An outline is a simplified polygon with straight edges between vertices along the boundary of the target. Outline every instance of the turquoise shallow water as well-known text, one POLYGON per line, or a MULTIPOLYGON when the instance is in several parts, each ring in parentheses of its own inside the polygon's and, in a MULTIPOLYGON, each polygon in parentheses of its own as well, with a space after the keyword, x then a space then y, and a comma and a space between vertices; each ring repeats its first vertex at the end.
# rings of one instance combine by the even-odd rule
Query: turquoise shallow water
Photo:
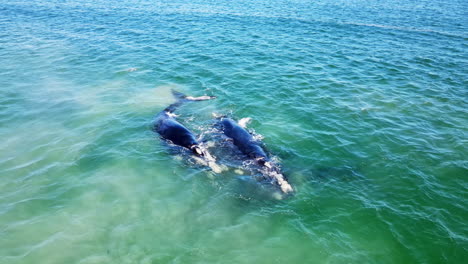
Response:
POLYGON ((467 196, 468 192, 468 86, 466 1, 300 1, 135 1, 0 1, 0 259, 0 263, 417 263, 465 263, 468 258, 467 196), (184 105, 178 112, 180 121, 199 135, 209 138, 213 113, 252 118, 250 129, 260 135, 274 158, 280 161, 296 190, 295 196, 282 201, 272 200, 261 186, 250 183, 232 170, 217 174, 195 163, 179 150, 165 144, 150 130, 153 115, 174 101, 170 93, 173 88, 195 96, 206 94, 218 96, 217 100, 184 105))

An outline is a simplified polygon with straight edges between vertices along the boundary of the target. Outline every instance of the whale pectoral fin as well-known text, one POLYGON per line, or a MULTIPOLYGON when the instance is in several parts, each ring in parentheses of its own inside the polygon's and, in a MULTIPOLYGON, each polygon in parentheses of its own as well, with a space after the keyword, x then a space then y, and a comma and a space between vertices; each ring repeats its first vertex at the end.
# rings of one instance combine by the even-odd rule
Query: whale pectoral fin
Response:
POLYGON ((249 117, 245 117, 247 118, 243 118, 238 121, 239 126, 243 127, 241 128, 246 128, 248 123, 250 123, 252 119, 249 117))
POLYGON ((201 101, 214 99, 217 97, 213 96, 205 96, 207 95, 203 96, 195 97, 190 96, 186 96, 185 99, 193 101, 201 101))

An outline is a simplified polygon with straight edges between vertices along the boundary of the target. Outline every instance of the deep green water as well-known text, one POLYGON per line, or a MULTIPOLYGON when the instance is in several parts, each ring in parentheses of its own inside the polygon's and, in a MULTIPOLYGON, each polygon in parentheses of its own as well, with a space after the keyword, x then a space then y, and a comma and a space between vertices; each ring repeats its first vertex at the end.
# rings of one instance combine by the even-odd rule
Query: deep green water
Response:
POLYGON ((282 1, 184 1, 9 1, 0 1, 0 263, 380 263, 468 263, 468 123, 467 2, 434 0, 418 1, 391 0, 371 1, 282 1), (207 94, 217 96, 217 100, 184 105, 178 112, 180 121, 199 135, 209 137, 213 113, 229 114, 236 118, 251 117, 250 129, 261 136, 272 155, 280 161, 296 190, 295 197, 278 201, 270 198, 261 185, 248 184, 233 170, 217 174, 195 163, 180 151, 162 142, 150 129, 153 116, 174 100, 170 94, 171 87, 194 96, 207 94))

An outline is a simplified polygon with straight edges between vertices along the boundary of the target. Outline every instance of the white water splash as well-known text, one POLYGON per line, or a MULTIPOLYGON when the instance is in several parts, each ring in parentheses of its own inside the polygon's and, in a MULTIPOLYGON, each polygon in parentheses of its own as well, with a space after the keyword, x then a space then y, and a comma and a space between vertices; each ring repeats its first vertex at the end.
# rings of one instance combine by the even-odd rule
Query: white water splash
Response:
POLYGON ((250 123, 252 119, 249 117, 245 117, 247 118, 243 118, 238 121, 239 126, 244 127, 242 128, 246 128, 248 123, 250 123))

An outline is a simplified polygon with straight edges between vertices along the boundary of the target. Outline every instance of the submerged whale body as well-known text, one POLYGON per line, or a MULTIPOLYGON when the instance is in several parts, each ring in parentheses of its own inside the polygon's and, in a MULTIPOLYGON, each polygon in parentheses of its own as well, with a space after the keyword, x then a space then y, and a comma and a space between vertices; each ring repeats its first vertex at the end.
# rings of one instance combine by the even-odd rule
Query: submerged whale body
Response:
POLYGON ((223 117, 219 122, 222 131, 228 138, 232 139, 234 145, 246 156, 260 166, 263 178, 280 188, 283 193, 292 193, 293 189, 277 165, 270 161, 265 151, 262 147, 260 142, 253 137, 248 131, 232 119, 223 117))

